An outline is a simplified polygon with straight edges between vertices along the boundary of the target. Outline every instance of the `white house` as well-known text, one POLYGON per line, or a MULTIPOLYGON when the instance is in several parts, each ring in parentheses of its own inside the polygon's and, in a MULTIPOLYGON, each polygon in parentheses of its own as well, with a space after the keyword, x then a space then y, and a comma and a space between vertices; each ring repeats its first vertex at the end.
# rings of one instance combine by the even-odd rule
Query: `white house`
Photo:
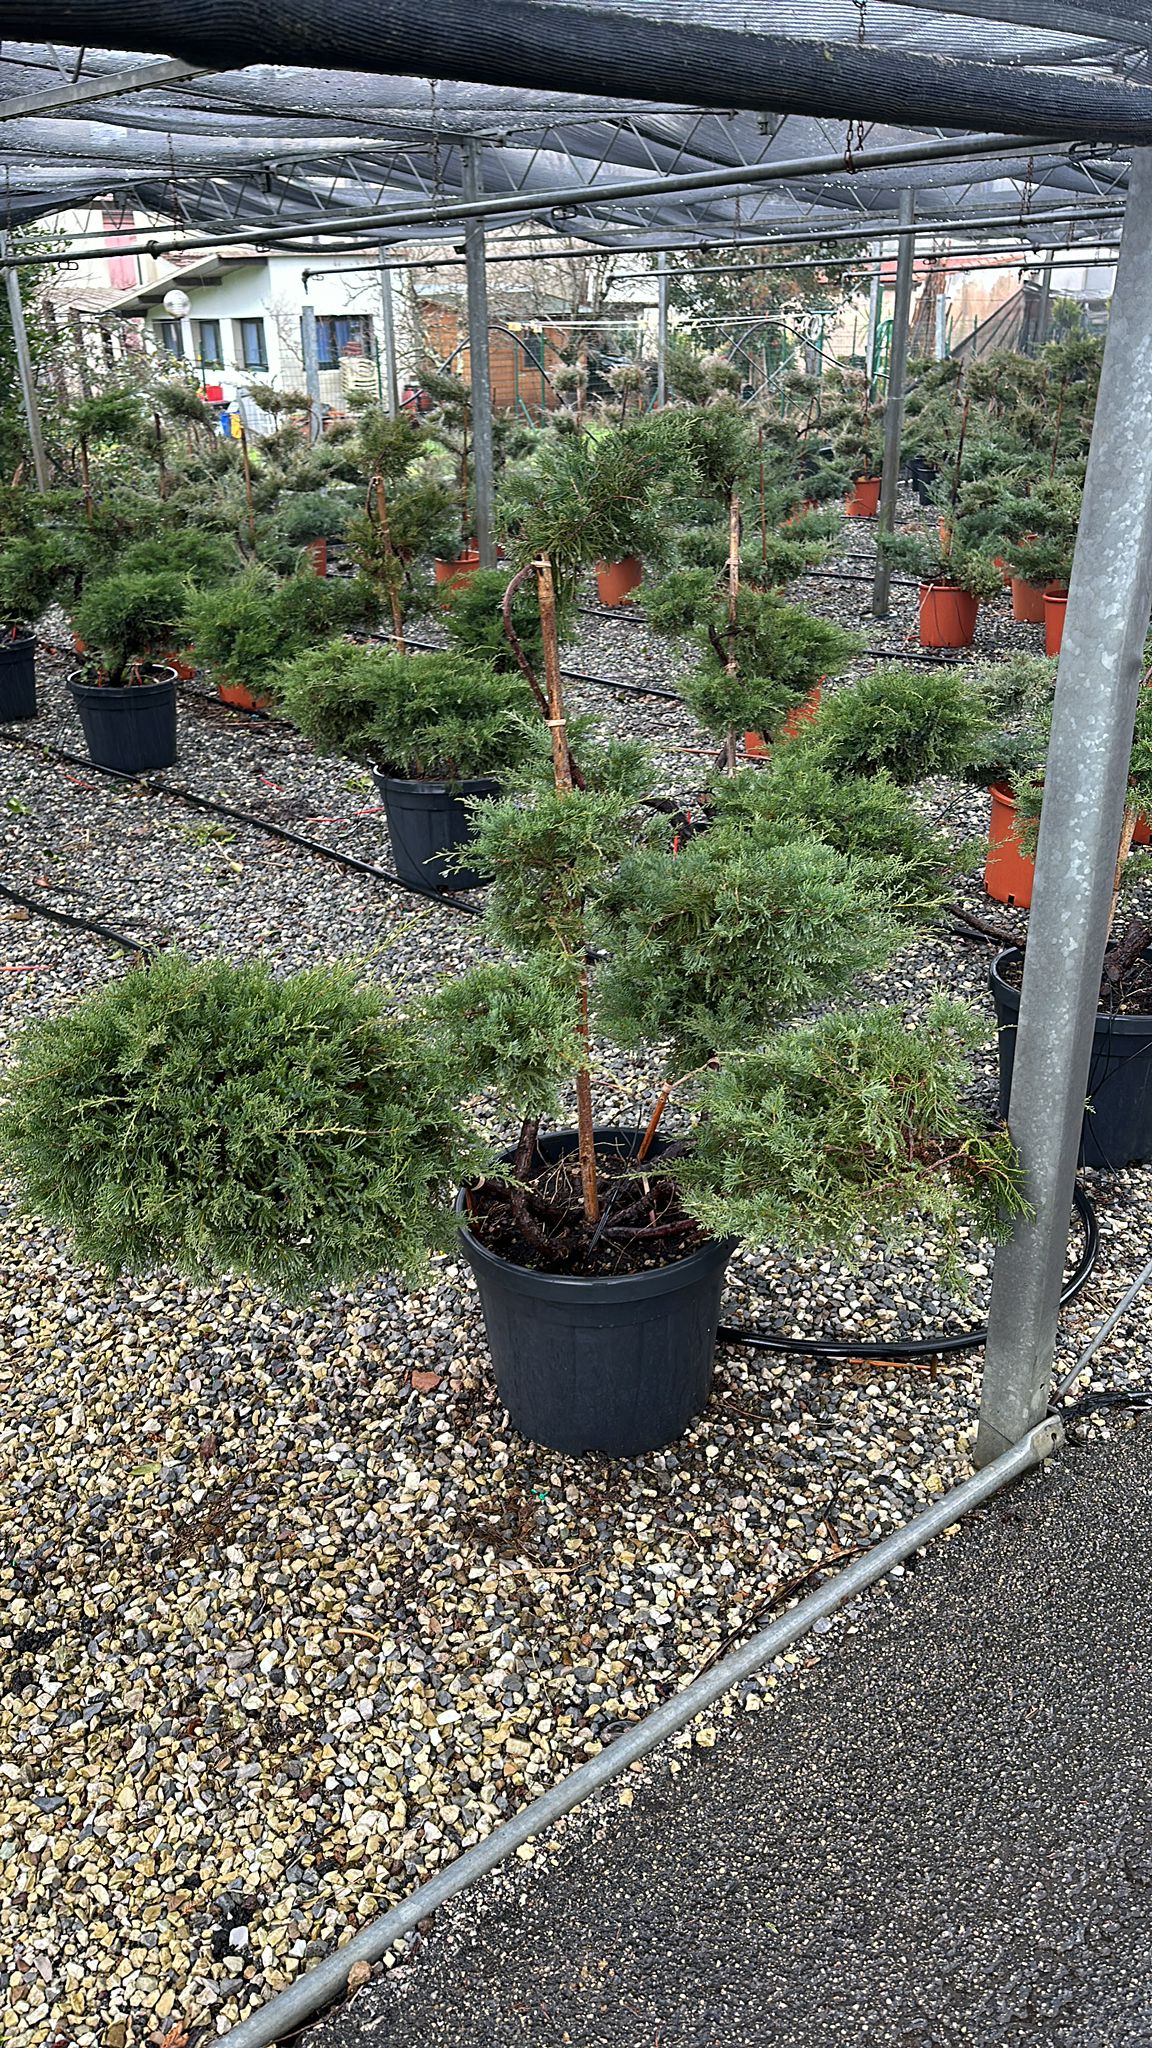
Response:
POLYGON ((302 258, 236 244, 182 263, 165 263, 154 278, 118 295, 105 311, 116 320, 143 319, 146 345, 194 368, 209 397, 227 402, 256 383, 291 392, 304 389, 302 321, 306 305, 315 311, 322 402, 336 411, 344 410, 348 392, 356 384, 378 391, 377 351, 381 321, 381 278, 378 270, 332 272, 304 282, 302 258), (180 319, 164 307, 165 295, 177 287, 190 301, 190 312, 180 319))

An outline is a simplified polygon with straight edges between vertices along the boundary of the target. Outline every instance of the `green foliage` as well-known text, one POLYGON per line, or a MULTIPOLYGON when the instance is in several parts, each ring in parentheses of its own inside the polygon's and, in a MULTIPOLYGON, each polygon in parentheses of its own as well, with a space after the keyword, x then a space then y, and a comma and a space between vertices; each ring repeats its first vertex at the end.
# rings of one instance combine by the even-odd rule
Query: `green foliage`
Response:
POLYGON ((659 563, 668 543, 666 510, 660 496, 668 449, 674 446, 673 413, 640 419, 591 439, 582 435, 548 439, 532 466, 507 484, 501 518, 512 556, 518 566, 546 555, 551 559, 560 591, 570 594, 580 573, 598 560, 613 561, 635 555, 659 563))
POLYGON ((531 693, 520 674, 498 673, 487 664, 452 653, 408 656, 334 640, 300 654, 274 671, 271 680, 278 709, 323 750, 374 763, 389 773, 404 778, 457 781, 481 775, 498 776, 519 765, 528 751, 535 708, 531 693))
POLYGON ((200 661, 219 670, 223 679, 259 695, 268 689, 271 669, 318 640, 372 623, 378 610, 375 595, 363 579, 324 579, 307 573, 280 583, 264 567, 254 567, 240 576, 200 594, 190 605, 189 625, 200 661))
POLYGON ((695 407, 682 415, 685 455, 699 487, 708 495, 726 503, 752 464, 756 449, 756 425, 736 400, 719 396, 708 405, 695 407))
POLYGON ((597 1016, 600 1027, 629 1046, 645 1040, 671 1040, 678 1069, 690 1068, 719 1051, 752 1044, 783 1019, 843 992, 857 974, 881 963, 896 939, 895 929, 862 867, 815 837, 762 842, 755 835, 708 832, 690 840, 677 856, 643 850, 623 859, 613 885, 605 890, 597 925, 611 954, 599 977, 597 1016))
MULTIPOLYGON (((506 672, 517 668, 516 658, 505 632, 502 605, 510 578, 506 570, 479 570, 447 591, 447 629, 450 640, 460 653, 488 663, 492 667, 506 672)), ((514 595, 511 608, 512 624, 530 665, 538 676, 543 670, 543 647, 535 577, 529 576, 514 595)), ((559 609, 558 626, 562 635, 571 621, 572 605, 564 602, 559 609)))
POLYGON ((134 574, 176 574, 185 578, 194 589, 201 590, 223 583, 237 574, 240 560, 236 545, 223 536, 203 532, 194 527, 185 527, 165 536, 133 542, 120 552, 117 565, 120 572, 134 574))
POLYGON ((860 638, 784 602, 774 595, 743 586, 738 591, 735 640, 736 672, 731 674, 716 648, 728 646, 727 604, 715 603, 710 633, 698 635, 705 655, 700 667, 684 679, 681 691, 704 729, 720 740, 730 731, 771 732, 820 681, 843 668, 860 646, 860 638))
POLYGON ((716 587, 716 577, 712 569, 705 567, 681 567, 669 570, 662 578, 642 584, 637 595, 650 624, 658 630, 673 633, 686 633, 697 624, 702 614, 711 609, 716 587))
POLYGON ((144 424, 139 394, 130 390, 111 390, 73 403, 70 415, 71 428, 77 438, 92 441, 114 441, 131 442, 139 436, 144 424))
POLYGON ((989 726, 987 706, 980 688, 960 670, 925 666, 922 670, 882 667, 868 677, 825 698, 814 719, 789 743, 835 776, 888 774, 895 783, 910 786, 931 775, 960 773, 986 750, 989 726))
POLYGON ((957 541, 947 548, 938 538, 909 533, 884 532, 879 538, 880 551, 892 566, 906 570, 923 584, 952 584, 973 597, 989 600, 998 594, 1002 586, 1001 573, 989 556, 969 549, 957 541))
POLYGON ((631 791, 612 787, 560 792, 540 786, 527 804, 507 798, 474 805, 475 830, 469 864, 494 878, 486 903, 486 922, 494 938, 516 951, 555 962, 582 961, 588 944, 588 918, 610 883, 616 867, 633 846, 635 799, 631 791))
POLYGON ((1042 481, 1029 496, 1016 502, 1017 527, 1003 551, 1012 573, 1039 587, 1053 581, 1066 585, 1070 579, 1082 497, 1079 484, 1065 478, 1042 481))
POLYGON ((194 1277, 216 1271, 241 1274, 289 1297, 384 1270, 417 1275, 428 1251, 449 1241, 448 1210, 454 1180, 475 1154, 433 1039, 420 1027, 384 1015, 379 996, 358 986, 348 970, 325 966, 278 982, 264 965, 197 964, 171 954, 94 992, 67 1015, 36 1026, 20 1042, 0 1121, 0 1153, 19 1176, 30 1207, 73 1230, 81 1256, 119 1272, 173 1265, 194 1277))
POLYGON ((558 976, 552 963, 533 959, 523 963, 485 964, 445 984, 428 1003, 428 1018, 441 1034, 441 1058, 464 1095, 489 1094, 501 1110, 518 1116, 559 1114, 559 1080, 580 1064, 581 1045, 576 1026, 577 1009, 571 978, 558 976))
POLYGON ((185 637, 189 592, 183 578, 173 573, 148 574, 136 572, 116 575, 88 584, 74 614, 74 629, 109 685, 120 686, 130 680, 131 671, 137 664, 152 662, 180 645, 185 637))
POLYGON ((867 868, 870 887, 883 898, 902 923, 921 924, 936 918, 949 900, 959 856, 947 836, 933 830, 915 811, 907 793, 882 772, 870 776, 832 775, 797 747, 778 747, 767 770, 746 770, 717 784, 713 797, 717 832, 735 829, 767 839, 815 835, 867 868))
POLYGON ((929 1220, 947 1248, 957 1249, 959 1224, 968 1221, 982 1238, 1005 1238, 1014 1217, 1028 1213, 1021 1171, 1006 1130, 990 1130, 964 1100, 968 1056, 986 1037, 984 1022, 956 1004, 938 999, 913 1033, 894 1009, 830 1015, 783 1033, 762 1050, 734 1054, 699 1082, 695 1143, 676 1173, 692 1211, 712 1231, 804 1250, 835 1244, 848 1252, 859 1235, 899 1240, 910 1222, 929 1220))
POLYGON ((430 438, 428 430, 406 409, 391 417, 377 406, 362 412, 358 425, 359 450, 366 477, 381 475, 387 484, 398 482, 418 459, 426 453, 430 438))
POLYGON ((27 533, 11 541, 0 555, 0 622, 9 626, 32 627, 55 597, 74 584, 79 571, 79 562, 74 544, 68 535, 48 529, 27 533))
POLYGON ((217 432, 217 413, 199 394, 194 385, 184 377, 172 377, 159 384, 152 393, 159 409, 168 419, 186 425, 198 427, 213 434, 217 432))
POLYGON ((987 706, 990 723, 986 740, 964 770, 966 778, 984 785, 1005 781, 1011 789, 1042 774, 1057 670, 1057 660, 1040 655, 1017 654, 1004 661, 979 666, 972 677, 987 706))
POLYGON ((292 494, 282 499, 273 520, 273 531, 276 538, 291 547, 298 547, 320 539, 337 541, 343 538, 355 508, 351 498, 331 491, 306 491, 292 494))

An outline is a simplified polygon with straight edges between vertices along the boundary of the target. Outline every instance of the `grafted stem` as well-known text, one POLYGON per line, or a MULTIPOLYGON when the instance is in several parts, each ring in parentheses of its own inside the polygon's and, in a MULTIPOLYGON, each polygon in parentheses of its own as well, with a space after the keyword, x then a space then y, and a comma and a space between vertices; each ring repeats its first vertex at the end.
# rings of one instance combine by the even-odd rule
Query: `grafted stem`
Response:
POLYGON ((380 474, 376 474, 372 482, 377 518, 388 566, 387 578, 390 606, 392 614, 394 643, 397 651, 402 653, 406 651, 403 629, 403 613, 396 574, 397 562, 391 538, 388 508, 384 480, 380 474))

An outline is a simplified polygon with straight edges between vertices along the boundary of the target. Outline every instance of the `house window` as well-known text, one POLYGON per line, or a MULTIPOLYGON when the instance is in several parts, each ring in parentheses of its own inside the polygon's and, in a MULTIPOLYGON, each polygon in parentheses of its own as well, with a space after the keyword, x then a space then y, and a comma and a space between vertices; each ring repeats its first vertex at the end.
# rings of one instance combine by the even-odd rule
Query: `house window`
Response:
POLYGON ((206 319, 196 322, 197 350, 199 362, 203 367, 222 368, 224 361, 221 334, 221 326, 218 320, 206 319))
POLYGON ((245 369, 268 370, 268 365, 264 321, 258 318, 244 318, 235 322, 240 363, 245 369))
POLYGON ((373 352, 373 328, 371 315, 350 315, 346 316, 316 316, 318 362, 320 369, 337 369, 343 357, 362 357, 371 359, 373 352))
POLYGON ((172 319, 161 319, 158 324, 161 347, 169 355, 178 358, 184 358, 184 346, 182 322, 172 319))

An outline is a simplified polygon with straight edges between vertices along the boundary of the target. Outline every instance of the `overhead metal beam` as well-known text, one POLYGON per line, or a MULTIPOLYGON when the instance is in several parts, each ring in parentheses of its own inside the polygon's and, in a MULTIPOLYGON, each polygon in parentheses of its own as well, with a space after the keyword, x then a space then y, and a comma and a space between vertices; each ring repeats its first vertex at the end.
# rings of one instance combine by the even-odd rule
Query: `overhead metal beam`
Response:
POLYGON ((1049 1398, 1072 1193, 1082 1126, 1152 593, 1152 151, 1140 150, 1134 161, 1130 198, 1107 334, 1055 693, 1009 1107, 1009 1125, 1020 1152, 1034 1217, 1020 1222, 995 1257, 976 1460, 988 1464, 1031 1421, 1042 1417, 1049 1398))
MULTIPOLYGON (((894 305, 888 363, 881 487, 878 510, 877 540, 894 529, 910 339, 910 319, 915 260, 914 230, 915 194, 910 188, 901 193, 900 207, 902 236, 897 259, 894 305)), ((878 549, 871 610, 876 618, 888 617, 890 564, 878 549)))
POLYGON ((36 115, 195 78, 217 75, 218 68, 173 59, 130 68, 120 72, 58 84, 34 93, 0 99, 0 121, 36 115))

